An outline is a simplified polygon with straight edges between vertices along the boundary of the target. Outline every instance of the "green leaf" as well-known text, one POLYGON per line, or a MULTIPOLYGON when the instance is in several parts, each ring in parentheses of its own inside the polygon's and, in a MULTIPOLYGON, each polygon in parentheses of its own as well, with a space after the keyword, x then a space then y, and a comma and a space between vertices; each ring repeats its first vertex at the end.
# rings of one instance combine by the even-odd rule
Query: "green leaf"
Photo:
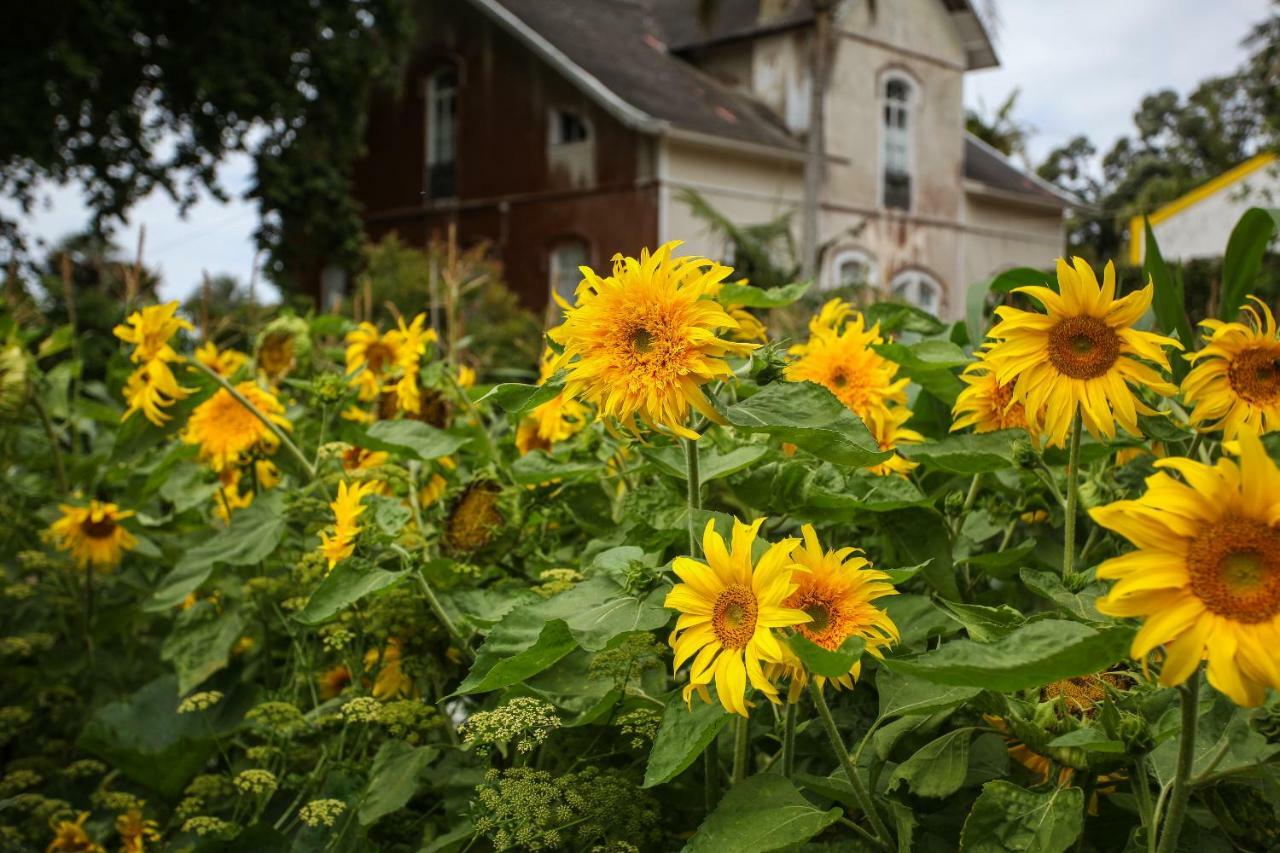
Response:
POLYGON ((191 508, 204 505, 212 501, 219 490, 219 482, 217 478, 207 479, 208 470, 206 466, 189 463, 175 466, 161 484, 158 491, 161 498, 171 503, 175 514, 180 514, 191 508))
POLYGON ((971 360, 960 347, 948 341, 938 340, 924 340, 913 344, 887 343, 877 345, 873 348, 907 371, 929 371, 966 366, 971 360))
POLYGON ((810 382, 779 382, 767 386, 753 396, 728 408, 725 414, 729 423, 747 433, 762 432, 795 445, 822 459, 841 465, 860 467, 874 465, 892 456, 892 452, 881 452, 877 443, 863 423, 824 387, 810 382))
POLYGON ((276 490, 259 495, 249 507, 233 514, 231 528, 216 531, 212 536, 187 551, 159 587, 144 609, 151 612, 164 611, 177 605, 207 579, 217 564, 239 566, 259 563, 275 551, 286 528, 286 520, 283 510, 283 492, 276 490))
POLYGON ((931 563, 931 559, 913 566, 893 569, 881 569, 888 577, 891 583, 895 586, 900 586, 906 583, 927 567, 931 563))
POLYGON ((468 442, 470 438, 452 434, 415 420, 389 420, 379 421, 368 428, 366 434, 370 440, 367 445, 368 449, 411 454, 424 461, 428 461, 452 454, 468 442))
POLYGON ((553 398, 563 390, 563 382, 558 382, 553 379, 544 384, 534 385, 515 383, 501 383, 491 388, 476 404, 487 403, 498 406, 514 418, 521 416, 553 398))
POLYGON ((1026 587, 1035 594, 1053 602, 1062 610, 1085 621, 1110 623, 1109 618, 1102 615, 1096 608, 1096 601, 1106 593, 1106 585, 1098 582, 1091 583, 1083 589, 1077 592, 1070 591, 1063 585, 1060 575, 1054 572, 1028 568, 1023 568, 1020 573, 1020 577, 1026 587))
POLYGON ((1009 853, 1014 850, 1030 853, 1062 853, 1074 843, 1083 828, 1083 792, 1077 787, 1059 787, 1043 793, 1033 792, 1003 780, 987 783, 973 806, 962 830, 960 845, 961 853, 1009 853))
POLYGON ((928 563, 921 573, 930 585, 944 598, 959 599, 959 595, 952 558, 951 534, 942 516, 932 509, 915 508, 896 511, 885 517, 884 529, 897 550, 897 557, 920 563, 928 563))
POLYGON ((597 461, 580 459, 576 461, 556 455, 552 456, 541 450, 536 450, 516 458, 511 468, 513 480, 519 485, 540 485, 555 481, 563 482, 600 481, 601 467, 597 461))
POLYGON ((803 297, 810 288, 811 282, 803 281, 770 288, 763 288, 732 283, 724 283, 716 299, 723 305, 753 308, 775 308, 790 305, 803 297))
POLYGON ((867 307, 863 312, 869 327, 879 323, 881 332, 886 335, 907 331, 929 336, 941 334, 947 328, 938 318, 918 307, 902 302, 876 302, 867 307))
POLYGON ((1026 620, 1019 611, 1005 604, 995 607, 962 603, 945 600, 941 602, 965 627, 970 638, 980 642, 990 642, 1008 634, 1023 624, 1026 620))
POLYGON ((1091 627, 1072 621, 1047 619, 1031 622, 993 642, 981 643, 971 640, 954 640, 935 651, 911 658, 889 658, 882 665, 898 672, 914 675, 940 684, 977 687, 1004 692, 1011 692, 1038 687, 1056 680, 1094 673, 1105 669, 1126 656, 1134 631, 1132 627, 1122 625, 1091 627))
POLYGON ((328 620, 365 596, 396 584, 410 576, 408 571, 392 572, 377 568, 358 560, 347 560, 334 567, 313 592, 306 604, 293 618, 305 625, 318 625, 328 620))
POLYGON ((925 715, 952 708, 965 702, 983 692, 979 687, 942 687, 927 680, 889 670, 882 667, 876 673, 876 688, 879 695, 879 716, 883 718, 898 716, 908 716, 925 715))
POLYGON ((971 727, 948 732, 927 744, 895 768, 887 783, 887 789, 891 793, 904 785, 914 794, 921 797, 938 798, 947 797, 959 790, 965 782, 968 773, 971 727))
POLYGON ((1254 207, 1245 212, 1235 226, 1229 238, 1223 258, 1222 295, 1219 314, 1220 319, 1231 321, 1235 319, 1247 296, 1256 286, 1256 280, 1264 256, 1280 225, 1280 208, 1266 208, 1254 207))
POLYGON ((1027 433, 1019 428, 978 434, 958 434, 920 444, 902 445, 897 450, 906 458, 938 470, 967 475, 998 471, 1013 467, 1012 447, 1015 441, 1027 439, 1027 433))
MULTIPOLYGON (((706 483, 728 476, 750 466, 771 451, 766 445, 744 445, 723 453, 713 446, 708 450, 701 450, 699 454, 699 482, 706 483)), ((679 447, 665 447, 646 454, 665 473, 683 480, 687 478, 684 452, 679 447)), ((598 476, 599 465, 593 467, 598 476)))
POLYGON ((382 744, 375 756, 370 770, 368 783, 359 805, 358 818, 361 826, 369 826, 384 816, 403 808, 417 791, 419 778, 424 769, 437 757, 438 750, 431 746, 415 747, 401 740, 388 740, 382 744))
MULTIPOLYGON (((1138 420, 1143 436, 1157 441, 1168 442, 1182 441, 1190 438, 1195 434, 1190 430, 1185 428, 1174 422, 1167 414, 1149 415, 1140 415, 1138 420)), ((1184 359, 1176 358, 1172 360, 1186 363, 1184 359)))
POLYGON ((737 853, 758 853, 775 850, 806 841, 832 824, 843 814, 840 808, 821 810, 809 803, 791 781, 779 775, 763 774, 751 777, 731 788, 714 810, 704 821, 684 849, 686 853, 721 853, 728 850, 737 853))
POLYGON ((177 709, 180 698, 177 677, 167 674, 151 682, 130 696, 102 707, 89 719, 76 743, 79 747, 103 759, 133 781, 170 798, 176 798, 191 778, 203 768, 208 758, 216 752, 214 737, 230 731, 244 713, 243 702, 230 695, 212 709, 201 713, 178 714, 177 709))
MULTIPOLYGON (((1149 222, 1144 215, 1145 245, 1143 269, 1144 276, 1152 282, 1154 287, 1153 306, 1160 329, 1165 335, 1176 336, 1187 351, 1193 350, 1195 344, 1193 332, 1188 318, 1180 279, 1175 279, 1162 257, 1158 244, 1149 222)), ((1171 361, 1175 382, 1180 382, 1188 369, 1188 363, 1182 358, 1174 357, 1171 361)))
POLYGON ((837 650, 829 650, 813 642, 799 633, 794 633, 788 639, 791 649, 811 673, 828 678, 838 678, 848 674, 855 663, 860 659, 865 647, 865 639, 859 636, 849 636, 837 650))
POLYGON ((643 787, 647 788, 669 782, 690 766, 726 725, 731 715, 717 702, 705 703, 695 699, 691 707, 687 706, 681 695, 682 691, 676 690, 668 700, 647 763, 643 787))
POLYGON ((219 614, 212 603, 201 601, 180 614, 160 650, 160 659, 172 664, 178 677, 178 692, 185 695, 227 665, 232 648, 243 633, 245 622, 238 609, 219 614))
POLYGON ((936 636, 946 636, 958 633, 959 625, 927 596, 915 594, 900 594, 879 599, 878 602, 898 627, 901 633, 901 641, 898 648, 904 649, 936 636))
POLYGON ((492 642, 492 635, 481 648, 469 673, 453 695, 465 695, 492 691, 518 683, 548 668, 574 650, 577 644, 563 619, 555 619, 545 622, 533 644, 513 649, 492 642))
POLYGON ((1050 741, 1048 746, 1052 748, 1078 748, 1087 751, 1118 754, 1125 752, 1125 747, 1122 741, 1109 739, 1105 733, 1099 728, 1088 727, 1075 730, 1059 736, 1050 741))
POLYGON ((972 568, 992 577, 1003 579, 1011 577, 1028 562, 1037 547, 1037 540, 1031 539, 1011 548, 1007 548, 1003 551, 993 551, 970 556, 962 559, 972 568))

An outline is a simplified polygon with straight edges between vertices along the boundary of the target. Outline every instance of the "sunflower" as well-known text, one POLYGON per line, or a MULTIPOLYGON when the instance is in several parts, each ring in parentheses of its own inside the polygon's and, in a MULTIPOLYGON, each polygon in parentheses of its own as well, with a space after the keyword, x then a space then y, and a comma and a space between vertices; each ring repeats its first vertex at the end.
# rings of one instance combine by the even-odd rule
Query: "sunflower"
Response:
POLYGON ((352 674, 346 665, 337 665, 320 674, 317 679, 320 698, 327 701, 340 695, 343 691, 352 681, 352 674))
POLYGON ((147 841, 160 841, 160 836, 158 824, 155 820, 145 819, 139 809, 131 809, 125 813, 118 816, 115 822, 115 827, 121 841, 121 853, 144 853, 147 841))
POLYGON ((141 411, 150 422, 157 426, 163 426, 171 419, 162 410, 194 393, 195 389, 180 386, 171 368, 163 359, 155 359, 139 366, 128 378, 123 392, 127 407, 121 421, 128 419, 134 412, 141 411))
POLYGON ((132 510, 122 510, 114 503, 91 500, 87 507, 60 505, 62 517, 50 524, 49 533, 57 547, 70 553, 81 568, 91 565, 95 570, 104 571, 116 566, 121 562, 124 553, 137 547, 137 539, 119 523, 135 514, 132 510))
POLYGON ((242 366, 248 361, 248 355, 233 349, 226 349, 220 350, 212 341, 208 341, 195 350, 195 356, 198 361, 223 378, 229 378, 239 371, 242 366))
POLYGON ((389 453, 381 451, 371 451, 358 446, 352 445, 345 450, 342 455, 342 465, 345 471, 364 471, 374 469, 387 463, 389 459, 389 453))
POLYGON ((50 824, 54 832, 54 837, 46 848, 46 853, 104 853, 104 847, 92 841, 84 829, 84 825, 89 816, 89 812, 80 812, 75 821, 63 820, 55 822, 51 819, 50 824))
POLYGON ((1117 300, 1114 265, 1107 263, 1101 288, 1089 264, 1075 257, 1074 268, 1061 259, 1056 263, 1060 293, 1042 285, 1016 288, 1040 302, 1048 313, 1042 314, 1004 306, 997 309, 998 322, 989 334, 995 341, 985 358, 1001 384, 1014 383, 1013 398, 1023 405, 1031 433, 1048 435, 1051 446, 1063 446, 1077 412, 1093 436, 1115 438, 1117 422, 1132 434, 1141 435, 1136 416, 1156 413, 1136 396, 1130 384, 1148 388, 1160 394, 1173 395, 1178 390, 1142 360, 1170 369, 1164 347, 1181 347, 1177 340, 1132 328, 1153 302, 1153 284, 1117 300))
POLYGON ((809 342, 791 347, 790 354, 800 356, 786 367, 786 379, 797 382, 810 381, 825 387, 848 408, 864 420, 875 410, 906 403, 907 378, 895 379, 898 366, 880 355, 872 346, 883 342, 878 323, 867 329, 863 316, 842 300, 834 299, 824 305, 819 315, 810 322, 809 342))
POLYGON ((594 406, 601 416, 615 419, 634 432, 638 431, 637 420, 653 428, 696 440, 699 436, 685 424, 691 406, 715 423, 723 421, 701 390, 702 384, 732 375, 725 357, 747 355, 758 345, 732 342, 715 336, 720 329, 738 329, 738 322, 708 295, 708 289, 728 276, 732 270, 701 257, 672 257, 678 242, 671 242, 651 254, 643 250, 639 259, 614 256, 612 275, 603 279, 585 267, 575 306, 564 305, 565 323, 548 333, 565 350, 556 365, 567 369, 565 394, 594 406))
POLYGON ((399 348, 398 366, 401 371, 401 377, 396 383, 396 397, 399 409, 410 414, 419 414, 422 404, 419 382, 420 365, 428 344, 438 339, 434 329, 425 328, 426 314, 419 314, 407 325, 402 317, 398 320, 399 348))
MULTIPOLYGON (((872 408, 863 419, 881 451, 895 450, 899 445, 921 443, 925 440, 923 435, 917 431, 905 427, 905 423, 912 417, 912 410, 902 406, 895 406, 887 408, 872 408)), ((878 476, 887 476, 895 474, 905 476, 919 465, 896 453, 886 460, 868 468, 870 472, 878 476)))
POLYGON ((474 387, 477 379, 476 371, 468 365, 459 365, 457 372, 456 382, 459 388, 466 389, 474 387))
MULTIPOLYGON (((515 442, 520 454, 524 455, 535 449, 549 450, 555 443, 566 440, 582 430, 586 426, 590 411, 588 407, 562 391, 552 399, 535 407, 529 415, 523 419, 517 428, 515 442)), ((556 354, 549 348, 543 352, 540 368, 540 383, 546 383, 556 372, 556 354)))
MULTIPOLYGON (((732 299, 725 298, 723 291, 723 281, 708 288, 707 294, 720 302, 732 318, 739 324, 727 334, 733 341, 767 343, 768 337, 764 324, 741 303, 732 299)), ((733 284, 746 288, 751 283, 744 277, 733 284)))
POLYGON ((683 690, 687 702, 695 689, 706 699, 706 687, 714 680, 719 701, 729 712, 748 716, 745 689, 748 681, 773 701, 778 701, 778 692, 765 673, 764 665, 784 662, 783 647, 771 629, 795 626, 810 621, 810 614, 784 603, 798 588, 792 573, 798 568, 790 555, 797 541, 791 538, 772 544, 753 565, 753 546, 763 518, 746 525, 735 519, 730 549, 709 520, 702 537, 706 563, 687 557, 676 557, 672 569, 682 581, 667 594, 663 606, 681 613, 670 639, 674 652, 675 671, 692 658, 688 685, 683 690))
POLYGON ((396 329, 381 334, 375 325, 367 321, 361 323, 346 336, 345 368, 352 386, 356 388, 360 401, 369 402, 376 400, 381 392, 383 377, 399 363, 402 337, 396 329))
POLYGON ((448 482, 440 473, 432 473, 427 483, 421 489, 419 493, 419 504, 423 507, 431 506, 440 500, 447 491, 448 482))
MULTIPOLYGON (((897 593, 887 575, 875 569, 852 547, 824 551, 812 525, 806 523, 802 528, 803 541, 791 552, 791 559, 806 571, 796 571, 792 578, 799 584, 794 592, 782 602, 783 606, 804 612, 812 620, 796 627, 798 633, 823 648, 836 651, 850 636, 861 636, 866 642, 866 651, 878 658, 883 657, 883 649, 900 639, 898 628, 886 612, 872 603, 877 599, 897 593)), ((808 674, 801 662, 784 646, 784 663, 775 669, 790 677, 789 701, 796 701, 808 680, 808 674)), ((854 662, 847 674, 835 679, 836 684, 850 689, 861 672, 861 660, 854 662)), ((815 675, 815 681, 821 686, 827 679, 815 675)))
POLYGON ((176 300, 162 305, 148 306, 134 311, 126 318, 125 323, 116 326, 113 331, 116 337, 135 346, 130 359, 136 363, 146 363, 157 359, 169 362, 180 361, 181 357, 170 346, 170 339, 181 330, 192 331, 193 327, 189 321, 175 315, 180 306, 176 300))
POLYGON ((1185 484, 1160 471, 1147 479, 1147 491, 1140 499, 1120 501, 1090 511, 1095 522, 1126 537, 1138 550, 1103 562, 1096 576, 1118 581, 1096 605, 1101 612, 1115 617, 1142 617, 1145 621, 1132 642, 1131 655, 1140 660, 1162 643, 1166 649, 1159 683, 1166 686, 1180 685, 1206 657, 1208 681, 1238 704, 1252 708, 1262 703, 1266 687, 1280 688, 1280 665, 1273 652, 1280 643, 1280 487, 1280 473, 1253 432, 1239 433, 1240 461, 1222 458, 1213 466, 1182 458, 1159 459, 1154 465, 1180 473, 1185 484))
POLYGON ((1244 429, 1263 435, 1280 427, 1280 341, 1274 316, 1263 300, 1250 296, 1257 306, 1247 305, 1243 310, 1248 316, 1248 322, 1226 322, 1210 319, 1201 323, 1208 331, 1203 348, 1185 357, 1195 365, 1182 382, 1183 397, 1192 408, 1190 416, 1191 424, 1204 431, 1222 431, 1224 440, 1232 440, 1244 429))
POLYGON ((380 655, 378 649, 371 649, 365 654, 364 665, 366 670, 378 669, 371 691, 374 698, 384 700, 412 697, 417 693, 413 679, 402 670, 402 655, 399 643, 396 639, 390 638, 380 655))
POLYGON ((339 485, 337 498, 330 505, 335 517, 333 533, 321 532, 321 551, 327 560, 329 570, 353 554, 356 539, 360 531, 359 519, 365 508, 362 504, 363 498, 375 491, 381 483, 375 479, 353 484, 343 481, 339 485))
POLYGON ((214 506, 214 515, 225 523, 230 524, 231 514, 236 510, 246 508, 252 504, 254 494, 251 488, 241 491, 240 484, 242 477, 242 470, 237 467, 229 467, 218 472, 219 482, 219 489, 215 495, 214 506))
POLYGON ((276 318, 269 323, 258 336, 255 347, 255 361, 258 373, 273 387, 309 359, 311 346, 309 325, 305 319, 292 315, 285 315, 276 318))
POLYGON ((497 505, 501 489, 490 480, 479 480, 470 484, 456 500, 448 513, 444 534, 444 542, 452 552, 470 552, 482 548, 492 540, 496 532, 504 523, 504 519, 497 505))
MULTIPOLYGON (((223 387, 193 410, 183 437, 185 442, 199 446, 199 456, 217 471, 240 464, 245 454, 256 451, 270 454, 276 450, 279 442, 274 433, 254 414, 246 408, 223 387)), ((236 386, 236 390, 273 423, 285 430, 291 430, 292 426, 284 414, 284 408, 275 396, 252 381, 245 381, 236 386)))
POLYGON ((966 367, 960 376, 966 387, 958 395, 952 414, 954 419, 950 430, 955 431, 972 426, 977 434, 1007 429, 1027 429, 1027 423, 1023 404, 1014 399, 1014 382, 1000 383, 994 371, 985 359, 985 353, 977 353, 978 360, 966 367))

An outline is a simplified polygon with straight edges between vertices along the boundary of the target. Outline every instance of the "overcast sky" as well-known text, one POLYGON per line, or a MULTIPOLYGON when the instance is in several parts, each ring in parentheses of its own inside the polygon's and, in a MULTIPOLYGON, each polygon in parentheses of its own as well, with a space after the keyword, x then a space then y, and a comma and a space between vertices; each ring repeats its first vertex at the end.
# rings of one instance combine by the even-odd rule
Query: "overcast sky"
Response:
MULTIPOLYGON (((1029 145, 1033 161, 1078 133, 1086 133, 1102 151, 1131 128, 1131 116, 1143 94, 1166 86, 1186 93, 1203 77, 1235 70, 1245 55, 1240 43, 1252 24, 1269 14, 1266 0, 995 0, 998 22, 995 45, 1002 67, 969 74, 966 80, 966 103, 994 110, 1014 87, 1021 90, 1016 116, 1036 130, 1029 145)), ((131 252, 137 241, 139 224, 147 225, 145 261, 162 272, 161 294, 166 298, 184 298, 198 286, 203 272, 232 274, 247 282, 256 255, 251 235, 256 223, 256 207, 237 199, 225 205, 208 199, 192 208, 184 220, 166 197, 155 196, 139 204, 116 240, 131 252)), ((36 212, 32 230, 43 239, 54 240, 85 225, 88 215, 77 190, 54 189, 50 204, 36 212)), ((220 174, 226 189, 236 198, 250 186, 251 165, 245 157, 224 164, 220 174)), ((0 200, 0 207, 12 213, 13 207, 0 200)))

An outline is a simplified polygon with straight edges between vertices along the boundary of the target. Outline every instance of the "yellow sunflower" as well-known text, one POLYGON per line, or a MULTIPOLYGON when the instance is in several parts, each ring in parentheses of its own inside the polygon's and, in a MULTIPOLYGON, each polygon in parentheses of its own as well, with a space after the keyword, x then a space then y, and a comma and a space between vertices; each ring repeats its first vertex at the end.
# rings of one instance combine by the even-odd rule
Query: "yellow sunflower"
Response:
MULTIPOLYGON (((537 406, 519 425, 514 439, 521 456, 535 449, 549 450, 555 443, 566 440, 579 432, 586 426, 590 413, 589 408, 577 400, 570 397, 564 390, 551 399, 537 406)), ((556 354, 548 348, 543 353, 540 369, 540 383, 544 383, 556 373, 556 354)))
POLYGON ((309 325, 305 319, 289 314, 285 314, 274 319, 261 331, 255 343, 254 357, 257 371, 263 379, 273 387, 309 359, 311 347, 309 325))
POLYGON ((246 508, 251 505, 254 497, 252 489, 240 490, 240 482, 243 474, 239 467, 228 467, 217 473, 220 481, 218 491, 214 497, 214 515, 225 523, 230 523, 231 514, 236 510, 246 508))
POLYGON ((398 321, 399 348, 398 366, 402 374, 396 385, 396 394, 398 406, 401 411, 411 414, 419 413, 422 403, 421 390, 419 384, 420 365, 428 344, 438 339, 434 329, 425 328, 425 314, 419 314, 407 325, 402 317, 398 321))
MULTIPOLYGON (((739 324, 727 334, 733 341, 767 343, 768 337, 766 328, 762 322, 744 306, 737 302, 725 298, 723 294, 723 281, 708 288, 707 294, 721 303, 732 318, 739 324)), ((739 286, 749 286, 749 280, 744 278, 733 283, 739 286)))
POLYGON ((1239 433, 1240 461, 1222 458, 1213 466, 1182 458, 1159 459, 1154 465, 1178 472, 1185 484, 1160 471, 1147 479, 1147 492, 1139 499, 1116 502, 1090 511, 1094 521, 1131 541, 1138 550, 1102 562, 1096 576, 1118 581, 1096 605, 1102 613, 1118 617, 1142 617, 1145 621, 1132 643, 1131 656, 1140 660, 1162 643, 1166 649, 1159 683, 1166 686, 1180 685, 1205 658, 1209 682, 1241 706, 1255 707, 1262 702, 1267 686, 1280 689, 1280 664, 1273 651, 1280 646, 1280 492, 1280 475, 1255 433, 1239 433))
POLYGON ((198 361, 222 377, 229 378, 235 374, 248 360, 248 355, 233 349, 227 349, 219 350, 214 342, 208 341, 195 350, 195 356, 198 361))
POLYGON ((170 339, 181 330, 192 331, 193 327, 190 322, 176 315, 180 305, 176 300, 162 305, 148 306, 134 311, 126 318, 125 323, 116 326, 113 331, 116 337, 135 346, 130 359, 136 363, 145 363, 159 359, 171 362, 182 359, 170 346, 170 339))
POLYGON ((104 853, 104 848, 92 840, 84 829, 84 825, 89 816, 89 812, 80 812, 75 821, 63 820, 55 822, 51 820, 51 826, 54 832, 54 837, 46 848, 46 853, 104 853))
POLYGON ((326 701, 338 697, 352 681, 352 675, 347 666, 339 664, 325 671, 317 677, 319 697, 326 701))
POLYGON ((402 337, 398 329, 380 333, 375 325, 367 321, 361 323, 346 336, 345 368, 352 386, 356 388, 360 401, 371 402, 377 399, 382 389, 382 379, 388 372, 399 364, 402 337))
MULTIPOLYGON (((224 388, 220 389, 196 408, 190 418, 183 438, 185 442, 199 446, 199 456, 217 472, 242 463, 245 455, 251 452, 274 453, 278 446, 278 440, 273 432, 224 388)), ((284 408, 275 396, 252 381, 246 381, 236 385, 236 390, 273 423, 287 431, 293 428, 284 414, 284 408)))
MULTIPOLYGON (((806 524, 802 528, 803 541, 792 550, 791 559, 806 571, 796 571, 792 579, 799 584, 794 592, 782 602, 783 606, 804 612, 812 620, 796 627, 797 632, 823 648, 836 651, 850 636, 860 636, 865 640, 867 652, 878 658, 883 657, 883 649, 900 639, 899 630, 887 613, 872 603, 877 599, 897 593, 886 574, 877 570, 852 547, 824 551, 812 525, 806 524)), ((789 701, 796 701, 808 680, 808 674, 801 662, 785 645, 783 649, 784 663, 779 667, 790 679, 789 701)), ((850 689, 860 675, 861 660, 854 663, 847 674, 835 679, 836 684, 850 689)), ((821 687, 827 679, 815 675, 816 681, 821 687)))
POLYGON ((82 568, 91 565, 96 571, 105 571, 118 565, 126 551, 133 550, 137 544, 136 538, 119 523, 135 514, 132 510, 122 510, 114 503, 91 500, 87 508, 63 504, 58 506, 63 516, 50 525, 49 533, 58 548, 68 552, 82 568))
POLYGON ((1042 285, 1017 288, 1041 303, 1048 312, 1044 314, 1004 306, 997 309, 998 322, 989 334, 995 341, 985 357, 1000 384, 1014 383, 1013 398, 1023 404, 1030 431, 1048 435, 1051 446, 1063 446, 1077 411, 1093 436, 1115 438, 1117 422, 1132 434, 1141 435, 1136 416, 1156 414, 1136 396, 1130 385, 1145 387, 1164 395, 1174 395, 1177 389, 1143 361, 1151 362, 1168 371, 1169 363, 1164 347, 1181 347, 1177 340, 1132 328, 1150 306, 1153 296, 1153 284, 1117 299, 1114 265, 1107 262, 1101 287, 1088 263, 1075 257, 1074 268, 1061 259, 1056 263, 1060 293, 1042 285))
POLYGON ((157 426, 164 426, 171 418, 162 411, 178 400, 184 399, 194 393, 195 389, 180 386, 172 370, 164 360, 158 358, 140 365, 128 378, 123 392, 127 407, 121 419, 126 421, 134 412, 141 411, 148 420, 157 426))
POLYGON ((505 522, 498 505, 502 489, 490 480, 477 480, 470 483, 450 508, 445 524, 444 541, 451 552, 471 552, 487 546, 505 522))
POLYGON ((343 481, 339 485, 337 498, 330 505, 335 517, 332 533, 326 531, 321 533, 321 551, 328 561, 328 567, 331 571, 337 564, 351 556, 354 552, 355 542, 360 530, 359 520, 365 509, 362 503, 363 498, 372 493, 379 487, 381 481, 369 480, 353 484, 343 481))
POLYGON ((977 353, 978 360, 966 367, 960 377, 966 386, 958 395, 952 414, 954 419, 950 430, 955 431, 973 426, 976 434, 1014 428, 1027 429, 1027 423, 1023 404, 1014 399, 1014 382, 1001 383, 982 353, 977 353))
POLYGON ((365 654, 364 665, 367 671, 377 666, 377 674, 371 690, 373 697, 382 700, 387 700, 412 697, 418 692, 412 678, 404 672, 402 665, 402 655, 399 643, 395 638, 390 638, 379 656, 378 649, 372 649, 365 654))
MULTIPOLYGON (((912 417, 912 411, 904 406, 895 406, 887 408, 873 408, 863 418, 866 425, 882 451, 893 450, 904 444, 924 443, 925 437, 917 431, 905 427, 905 423, 912 417)), ((919 465, 909 460, 897 453, 881 463, 867 468, 870 472, 878 476, 887 476, 895 474, 905 476, 919 465)))
POLYGON ((1200 323, 1208 330, 1203 348, 1185 357, 1195 365, 1181 383, 1184 400, 1193 408, 1190 415, 1191 424, 1204 431, 1222 431, 1224 440, 1232 440, 1244 429, 1263 435, 1280 427, 1280 340, 1275 319, 1269 307, 1257 297, 1250 296, 1257 306, 1245 305, 1248 322, 1226 322, 1210 319, 1200 323))
POLYGON ((468 389, 474 387, 477 378, 476 371, 468 365, 459 365, 457 373, 456 382, 459 387, 463 389, 468 389))
POLYGON ((841 299, 829 301, 810 323, 810 340, 806 343, 792 347, 790 353, 799 357, 785 368, 786 379, 793 381, 810 381, 824 386, 848 408, 865 421, 874 410, 906 402, 907 378, 895 379, 898 366, 875 351, 872 346, 883 342, 878 323, 870 328, 866 328, 864 317, 841 299))
POLYGON ((387 463, 390 459, 388 452, 378 451, 372 451, 354 445, 347 448, 342 455, 342 465, 345 471, 365 471, 374 469, 387 463))
POLYGON ((612 275, 603 279, 585 267, 575 306, 564 305, 566 321, 548 334, 565 349, 557 364, 568 371, 564 393, 593 405, 601 416, 616 419, 634 432, 638 431, 637 422, 693 440, 699 436, 685 424, 691 407, 716 423, 722 420, 704 395, 702 384, 732 375, 724 357, 746 355, 758 346, 717 338, 719 329, 735 330, 739 325, 707 292, 731 273, 730 269, 700 257, 672 257, 678 242, 667 243, 653 253, 642 251, 639 259, 614 256, 612 275))
POLYGON ((695 689, 706 699, 706 687, 714 680, 719 701, 729 712, 748 716, 745 694, 748 681, 773 701, 778 701, 778 692, 765 673, 764 665, 783 663, 783 647, 772 631, 811 621, 808 613, 783 604, 798 588, 792 573, 798 569, 790 554, 798 540, 788 539, 772 544, 753 565, 752 549, 763 518, 746 525, 735 519, 730 549, 709 521, 702 536, 706 563, 687 557, 676 557, 672 569, 681 580, 667 595, 663 606, 681 613, 669 641, 674 650, 675 671, 692 658, 688 684, 683 691, 687 702, 695 689))
POLYGON ((131 809, 125 813, 118 816, 115 822, 115 827, 121 841, 121 853, 144 853, 147 841, 157 842, 161 838, 157 821, 150 819, 145 819, 139 809, 131 809))

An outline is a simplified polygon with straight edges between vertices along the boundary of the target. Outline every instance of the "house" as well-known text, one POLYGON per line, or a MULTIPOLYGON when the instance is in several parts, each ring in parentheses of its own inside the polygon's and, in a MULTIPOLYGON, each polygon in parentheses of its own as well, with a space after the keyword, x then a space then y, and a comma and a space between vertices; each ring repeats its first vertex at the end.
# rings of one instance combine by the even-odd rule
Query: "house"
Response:
MULTIPOLYGON (((1232 230, 1245 211, 1254 206, 1280 206, 1280 164, 1275 153, 1260 153, 1146 215, 1165 260, 1185 261, 1195 258, 1218 257, 1222 255, 1232 230)), ((1129 228, 1129 261, 1136 266, 1143 264, 1145 245, 1143 215, 1131 217, 1129 228)))
MULTIPOLYGON (((721 258, 726 248, 681 200, 682 191, 693 188, 734 221, 749 224, 770 220, 801 205, 809 114, 814 13, 809 0, 719 0, 709 21, 696 0, 422 0, 419 39, 400 95, 372 105, 367 155, 355 168, 354 185, 372 238, 394 231, 407 241, 423 243, 453 222, 464 243, 488 241, 503 260, 508 281, 529 306, 546 306, 551 289, 571 295, 583 263, 600 269, 615 254, 682 238, 688 251, 721 258)), ((997 65, 992 45, 969 0, 844 0, 836 17, 832 73, 826 97, 826 173, 819 212, 819 242, 827 246, 818 276, 819 288, 864 281, 950 319, 962 315, 965 286, 1010 266, 1045 265, 1064 250, 1063 212, 1073 201, 963 131, 962 93, 964 73, 997 65)), ((323 287, 329 299, 341 291, 342 276, 328 273, 323 287)))

